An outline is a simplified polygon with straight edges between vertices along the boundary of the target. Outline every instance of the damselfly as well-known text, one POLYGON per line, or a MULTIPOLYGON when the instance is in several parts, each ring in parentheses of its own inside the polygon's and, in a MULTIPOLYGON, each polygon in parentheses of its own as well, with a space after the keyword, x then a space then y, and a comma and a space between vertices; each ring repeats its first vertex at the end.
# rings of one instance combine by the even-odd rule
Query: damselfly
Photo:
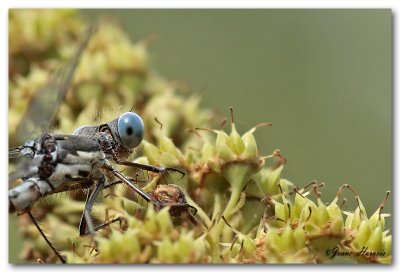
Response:
POLYGON ((21 178, 23 182, 9 190, 9 213, 27 213, 47 243, 62 262, 66 262, 43 232, 31 212, 32 207, 40 198, 57 193, 74 190, 84 190, 88 193, 79 226, 80 235, 88 234, 93 235, 99 227, 94 224, 90 213, 96 198, 103 189, 121 183, 128 185, 132 190, 148 202, 152 202, 155 208, 159 209, 166 205, 173 206, 172 211, 178 215, 182 209, 193 208, 187 204, 179 188, 171 187, 177 194, 178 198, 174 199, 159 198, 145 192, 135 184, 135 178, 128 178, 116 169, 115 165, 122 165, 155 173, 166 174, 171 171, 185 175, 182 171, 168 167, 161 167, 138 163, 126 160, 143 139, 144 131, 144 125, 140 116, 133 112, 127 112, 108 122, 97 126, 83 126, 75 130, 72 135, 52 134, 48 133, 57 113, 59 105, 63 100, 70 86, 72 79, 80 58, 95 30, 93 26, 88 31, 79 47, 69 62, 57 70, 51 80, 41 89, 35 93, 17 130, 17 137, 25 140, 29 137, 35 140, 29 140, 18 147, 9 149, 9 159, 18 161, 17 170, 9 175, 10 182, 21 178))

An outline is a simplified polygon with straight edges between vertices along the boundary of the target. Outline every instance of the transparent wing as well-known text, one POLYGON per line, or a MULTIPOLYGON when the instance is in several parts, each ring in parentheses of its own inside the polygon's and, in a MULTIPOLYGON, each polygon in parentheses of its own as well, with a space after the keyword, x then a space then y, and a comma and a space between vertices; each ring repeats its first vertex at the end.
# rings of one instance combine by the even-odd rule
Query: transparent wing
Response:
POLYGON ((91 26, 87 31, 82 41, 77 50, 69 62, 63 65, 57 69, 47 84, 36 92, 31 99, 30 103, 17 129, 17 138, 20 144, 29 139, 36 138, 43 133, 49 130, 53 124, 61 102, 63 101, 69 88, 75 71, 81 56, 96 28, 95 26, 91 26))
POLYGON ((30 177, 36 175, 38 171, 38 168, 40 164, 40 159, 34 158, 21 157, 15 167, 11 172, 8 177, 10 186, 13 187, 13 184, 19 179, 30 177))
POLYGON ((9 159, 17 159, 22 157, 23 156, 21 152, 20 153, 20 148, 18 147, 16 148, 10 148, 9 151, 9 159))

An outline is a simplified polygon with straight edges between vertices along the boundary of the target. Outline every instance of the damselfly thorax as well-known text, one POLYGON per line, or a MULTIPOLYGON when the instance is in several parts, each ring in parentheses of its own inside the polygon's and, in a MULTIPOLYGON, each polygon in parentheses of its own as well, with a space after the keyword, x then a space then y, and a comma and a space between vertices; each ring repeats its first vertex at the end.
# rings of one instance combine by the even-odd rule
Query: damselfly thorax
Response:
MULTIPOLYGON (((144 125, 141 118, 136 113, 128 112, 108 123, 97 126, 84 126, 76 129, 73 135, 57 135, 45 134, 39 139, 27 142, 23 145, 11 150, 14 157, 28 157, 32 162, 27 169, 21 169, 19 176, 13 175, 24 180, 22 184, 10 190, 9 194, 10 206, 10 212, 16 211, 21 212, 29 210, 38 199, 50 194, 77 189, 85 189, 104 179, 113 177, 117 171, 112 167, 112 163, 129 165, 135 167, 142 167, 140 164, 124 161, 132 152, 135 147, 142 141, 144 130, 144 125)), ((147 170, 162 172, 165 168, 143 166, 147 170)))

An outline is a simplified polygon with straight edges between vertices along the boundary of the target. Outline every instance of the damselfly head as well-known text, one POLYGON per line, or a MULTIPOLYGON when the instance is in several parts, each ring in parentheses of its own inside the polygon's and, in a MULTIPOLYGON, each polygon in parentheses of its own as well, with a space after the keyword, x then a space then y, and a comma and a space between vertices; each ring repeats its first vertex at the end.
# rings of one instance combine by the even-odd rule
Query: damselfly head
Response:
POLYGON ((142 118, 138 114, 131 112, 127 112, 123 114, 118 118, 117 127, 118 133, 121 140, 122 145, 127 148, 132 149, 139 145, 143 138, 144 132, 144 124, 142 118))

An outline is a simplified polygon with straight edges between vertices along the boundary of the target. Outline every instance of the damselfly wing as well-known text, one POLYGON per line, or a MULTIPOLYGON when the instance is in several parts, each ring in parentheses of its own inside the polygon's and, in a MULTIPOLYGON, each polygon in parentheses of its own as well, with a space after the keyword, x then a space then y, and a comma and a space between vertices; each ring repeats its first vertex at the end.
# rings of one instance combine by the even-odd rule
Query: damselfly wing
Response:
POLYGON ((17 164, 17 169, 9 177, 10 182, 14 181, 25 176, 28 176, 35 172, 38 166, 38 160, 34 160, 32 152, 35 144, 33 140, 26 142, 31 139, 36 139, 48 132, 53 125, 60 105, 63 101, 71 84, 72 79, 82 54, 87 46, 92 36, 96 30, 96 26, 91 26, 86 31, 85 35, 82 40, 73 56, 71 57, 70 61, 59 67, 56 70, 46 85, 36 91, 32 97, 24 114, 16 130, 16 141, 19 145, 25 143, 33 148, 23 150, 19 147, 9 149, 9 157, 14 163, 16 159, 20 160, 17 164))
POLYGON ((48 83, 42 88, 36 91, 32 97, 27 109, 24 114, 18 127, 16 135, 19 142, 21 144, 30 139, 35 139, 47 131, 52 127, 60 105, 63 101, 71 84, 74 74, 83 53, 96 30, 96 26, 92 26, 87 29, 81 42, 70 60, 56 69, 48 83))

